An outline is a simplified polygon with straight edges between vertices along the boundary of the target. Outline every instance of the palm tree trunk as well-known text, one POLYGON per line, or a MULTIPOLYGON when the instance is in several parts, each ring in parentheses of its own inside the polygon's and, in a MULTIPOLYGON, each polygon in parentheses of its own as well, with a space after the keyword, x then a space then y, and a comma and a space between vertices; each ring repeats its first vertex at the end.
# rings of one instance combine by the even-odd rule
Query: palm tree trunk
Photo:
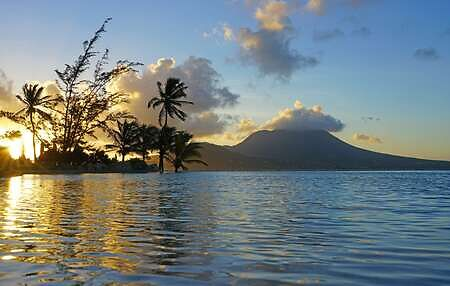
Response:
POLYGON ((125 155, 126 154, 122 153, 122 163, 124 163, 125 159, 125 155))
POLYGON ((161 149, 160 148, 159 157, 159 171, 161 174, 164 173, 164 154, 165 152, 161 149))
POLYGON ((37 161, 36 151, 35 140, 35 128, 34 124, 33 117, 32 113, 30 113, 30 121, 32 128, 32 141, 33 149, 34 163, 38 162, 37 161))
POLYGON ((159 152, 159 171, 161 174, 164 173, 165 169, 164 168, 164 160, 165 150, 162 148, 165 148, 165 142, 164 142, 167 138, 166 139, 167 133, 166 135, 167 121, 167 111, 165 114, 165 121, 164 125, 161 130, 160 140, 163 140, 163 145, 162 143, 159 152))

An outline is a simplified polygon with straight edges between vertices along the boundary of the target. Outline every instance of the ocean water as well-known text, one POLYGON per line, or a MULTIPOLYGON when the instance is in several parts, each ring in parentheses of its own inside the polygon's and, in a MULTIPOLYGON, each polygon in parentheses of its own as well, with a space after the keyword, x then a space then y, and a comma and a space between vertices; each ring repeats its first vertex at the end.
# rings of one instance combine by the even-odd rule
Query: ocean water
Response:
POLYGON ((450 285, 450 172, 194 172, 177 174, 27 175, 0 180, 0 285, 241 285, 450 285))

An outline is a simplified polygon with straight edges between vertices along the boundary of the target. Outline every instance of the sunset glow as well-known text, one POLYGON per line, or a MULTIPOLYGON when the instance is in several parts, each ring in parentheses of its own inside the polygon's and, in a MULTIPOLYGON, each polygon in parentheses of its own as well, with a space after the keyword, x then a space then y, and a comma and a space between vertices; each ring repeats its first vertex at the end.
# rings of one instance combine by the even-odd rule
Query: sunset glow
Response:
MULTIPOLYGON (((33 159, 33 151, 32 136, 31 132, 25 130, 21 130, 22 134, 22 138, 12 139, 14 140, 6 139, 0 140, 0 145, 8 148, 10 154, 13 159, 18 159, 22 154, 22 149, 24 148, 25 157, 28 159, 33 159)), ((39 142, 36 142, 36 148, 37 156, 39 156, 40 145, 39 142)), ((7 130, 4 129, 0 130, 1 134, 7 130)))

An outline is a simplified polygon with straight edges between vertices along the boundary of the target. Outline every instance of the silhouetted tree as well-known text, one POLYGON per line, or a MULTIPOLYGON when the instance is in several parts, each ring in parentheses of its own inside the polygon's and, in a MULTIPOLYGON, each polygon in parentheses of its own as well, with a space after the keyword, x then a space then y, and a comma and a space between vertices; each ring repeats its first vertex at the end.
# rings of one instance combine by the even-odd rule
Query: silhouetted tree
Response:
POLYGON ((164 173, 164 159, 169 160, 170 160, 169 155, 170 150, 173 148, 175 133, 176 135, 176 128, 172 127, 162 127, 158 135, 158 139, 156 145, 158 151, 159 149, 159 169, 160 173, 164 173))
POLYGON ((180 168, 183 170, 189 170, 185 164, 197 163, 200 164, 207 165, 207 163, 201 160, 201 155, 199 151, 202 147, 200 143, 191 142, 193 136, 187 132, 181 131, 176 133, 174 137, 174 143, 171 150, 172 156, 168 157, 170 161, 173 165, 176 173, 180 168))
POLYGON ((108 133, 109 137, 113 140, 114 143, 106 145, 106 148, 117 151, 122 157, 122 162, 126 161, 125 160, 125 156, 130 153, 134 151, 136 146, 139 133, 139 126, 135 121, 129 122, 125 120, 124 122, 117 121, 117 129, 109 128, 108 133))
POLYGON ((22 134, 20 131, 16 130, 11 130, 4 133, 5 134, 0 135, 0 139, 5 139, 12 140, 16 139, 21 138, 22 134))
POLYGON ((137 140, 134 150, 135 153, 141 155, 143 161, 145 161, 147 155, 150 150, 154 150, 157 149, 157 145, 159 134, 159 130, 157 127, 150 125, 143 124, 138 127, 138 131, 137 140))
MULTIPOLYGON (((154 109, 160 107, 159 118, 159 123, 161 127, 160 133, 160 137, 169 136, 169 132, 167 132, 168 117, 175 119, 176 118, 185 121, 187 114, 180 109, 183 104, 192 104, 194 103, 181 99, 187 96, 186 92, 187 87, 180 79, 174 78, 168 78, 163 89, 162 83, 158 81, 157 83, 159 94, 159 96, 151 99, 148 104, 148 108, 152 107, 154 109)), ((159 167, 160 173, 164 173, 164 158, 169 150, 159 149, 159 167)), ((171 139, 166 137, 166 141, 171 139)))
POLYGON ((44 88, 36 84, 25 84, 22 88, 23 95, 16 95, 17 98, 23 106, 21 109, 14 113, 8 112, 1 112, 0 115, 6 117, 11 120, 26 127, 32 134, 34 162, 37 162, 36 149, 36 138, 40 139, 38 135, 39 126, 41 126, 46 121, 51 121, 50 109, 54 106, 56 99, 48 95, 43 95, 44 88))
POLYGON ((108 71, 103 70, 108 63, 108 50, 106 50, 96 63, 94 69, 91 71, 92 60, 100 53, 94 49, 97 42, 106 31, 105 26, 112 18, 107 18, 91 39, 83 43, 84 47, 83 52, 78 57, 72 65, 67 64, 64 70, 55 70, 58 77, 57 82, 60 92, 57 97, 59 103, 53 114, 55 117, 53 129, 54 142, 58 144, 61 151, 72 151, 75 147, 84 144, 84 140, 87 135, 95 138, 95 131, 99 129, 107 130, 109 124, 124 119, 133 117, 128 112, 118 111, 114 108, 127 102, 128 98, 127 94, 107 88, 115 79, 129 72, 134 72, 136 67, 139 63, 122 60, 118 61, 114 67, 108 71), (85 74, 92 75, 91 79, 84 77, 85 74))

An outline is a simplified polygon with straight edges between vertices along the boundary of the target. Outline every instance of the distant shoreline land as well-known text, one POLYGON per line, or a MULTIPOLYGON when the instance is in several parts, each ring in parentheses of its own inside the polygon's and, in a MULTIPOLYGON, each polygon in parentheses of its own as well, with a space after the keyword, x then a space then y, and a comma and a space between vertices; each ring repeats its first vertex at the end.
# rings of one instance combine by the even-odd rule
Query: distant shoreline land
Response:
MULTIPOLYGON (((252 134, 239 144, 232 146, 224 146, 207 143, 202 143, 201 158, 206 161, 209 165, 197 164, 190 164, 189 169, 193 171, 391 171, 450 170, 450 161, 444 161, 420 159, 380 153, 359 148, 342 141, 326 131, 314 130, 296 131, 278 130, 274 131, 262 130, 252 134)), ((118 162, 110 164, 89 164, 85 166, 50 168, 41 167, 30 162, 26 163, 17 163, 21 160, 13 160, 9 158, 8 168, 4 168, 0 173, 0 177, 8 177, 26 174, 51 174, 124 173, 143 173, 158 172, 158 165, 133 158, 122 163, 118 162)))

